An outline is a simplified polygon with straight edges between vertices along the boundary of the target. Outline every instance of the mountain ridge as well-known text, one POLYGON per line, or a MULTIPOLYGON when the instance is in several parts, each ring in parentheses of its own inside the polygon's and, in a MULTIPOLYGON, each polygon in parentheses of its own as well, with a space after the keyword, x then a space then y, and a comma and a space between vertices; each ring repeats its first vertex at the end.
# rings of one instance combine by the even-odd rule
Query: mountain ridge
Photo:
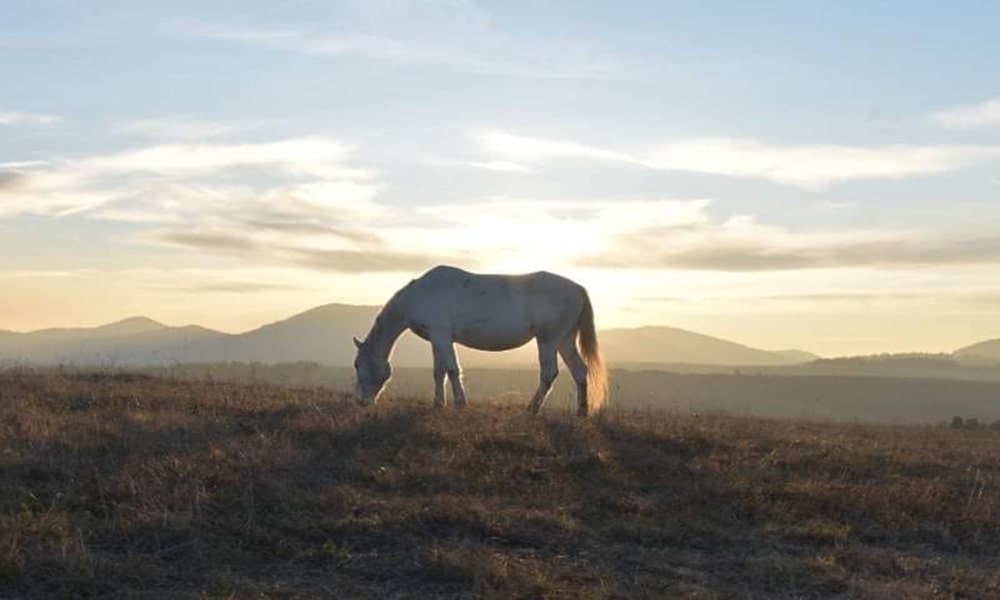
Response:
MULTIPOLYGON (((44 364, 149 364, 191 362, 255 362, 270 363, 307 361, 334 366, 350 366, 354 357, 353 336, 363 337, 377 314, 379 306, 330 303, 312 308, 240 333, 224 333, 199 325, 169 326, 144 316, 135 316, 91 328, 52 328, 0 336, 0 360, 44 364)), ((814 355, 796 349, 794 357, 774 352, 671 326, 650 325, 636 328, 613 328, 598 331, 605 358, 611 363, 639 362, 761 366, 794 364, 814 355)), ((459 347, 463 363, 469 366, 505 366, 533 364, 536 360, 534 344, 503 353, 477 351, 459 347)), ((393 354, 393 363, 399 366, 429 366, 430 352, 426 343, 407 332, 399 340, 393 354)))
POLYGON ((976 362, 980 361, 987 362, 1000 362, 1000 338, 995 338, 968 345, 954 351, 953 355, 961 359, 976 362))

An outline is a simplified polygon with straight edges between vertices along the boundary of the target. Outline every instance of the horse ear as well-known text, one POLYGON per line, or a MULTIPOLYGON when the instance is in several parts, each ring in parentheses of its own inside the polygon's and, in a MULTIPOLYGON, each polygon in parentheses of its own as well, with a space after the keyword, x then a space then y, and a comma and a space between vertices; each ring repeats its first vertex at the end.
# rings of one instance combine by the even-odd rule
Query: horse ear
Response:
POLYGON ((362 346, 362 342, 357 339, 357 337, 353 337, 353 341, 356 347, 356 348, 360 349, 362 346))

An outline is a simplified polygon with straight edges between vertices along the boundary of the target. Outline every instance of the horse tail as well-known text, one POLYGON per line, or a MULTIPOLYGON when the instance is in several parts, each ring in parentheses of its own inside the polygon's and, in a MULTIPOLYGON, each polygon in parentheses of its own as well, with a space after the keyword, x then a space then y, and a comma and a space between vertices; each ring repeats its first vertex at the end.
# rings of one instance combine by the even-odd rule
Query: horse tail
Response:
POLYGON ((588 392, 588 403, 592 411, 599 411, 603 406, 608 394, 608 372, 600 352, 595 329, 593 309, 588 293, 583 289, 584 304, 578 322, 578 331, 580 351, 587 366, 588 392))

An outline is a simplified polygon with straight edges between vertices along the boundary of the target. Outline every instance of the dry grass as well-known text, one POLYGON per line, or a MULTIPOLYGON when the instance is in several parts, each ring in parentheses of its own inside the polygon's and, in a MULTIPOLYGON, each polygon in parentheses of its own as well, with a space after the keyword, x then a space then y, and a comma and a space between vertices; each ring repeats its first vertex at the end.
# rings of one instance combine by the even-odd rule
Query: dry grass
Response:
POLYGON ((0 384, 0 597, 102 596, 187 597, 696 597, 997 597, 1000 592, 1000 436, 996 430, 811 424, 715 416, 624 413, 584 421, 553 411, 533 419, 516 408, 472 405, 461 415, 405 400, 363 411, 333 391, 162 379, 135 375, 3 373, 0 384))

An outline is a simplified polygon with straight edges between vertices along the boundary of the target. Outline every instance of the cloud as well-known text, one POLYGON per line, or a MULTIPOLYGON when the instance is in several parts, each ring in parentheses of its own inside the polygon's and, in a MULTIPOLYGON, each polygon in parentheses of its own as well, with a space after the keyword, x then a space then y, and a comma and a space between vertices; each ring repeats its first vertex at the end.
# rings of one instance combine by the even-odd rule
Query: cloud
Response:
POLYGON ((435 157, 428 157, 419 162, 431 166, 446 167, 479 169, 498 172, 519 173, 529 173, 534 172, 532 168, 526 165, 514 162, 497 160, 485 161, 481 161, 458 159, 435 157))
POLYGON ((465 73, 527 78, 564 79, 607 78, 617 71, 609 58, 599 55, 583 44, 548 39, 542 40, 511 36, 497 32, 490 26, 488 19, 472 19, 450 27, 437 23, 409 28, 406 36, 345 30, 318 32, 296 28, 237 26, 189 20, 173 22, 171 33, 258 46, 303 54, 361 58, 407 64, 428 65, 465 73))
POLYGON ((455 257, 450 257, 414 252, 395 251, 383 249, 355 250, 333 250, 298 248, 288 249, 293 254, 295 263, 314 270, 342 273, 389 272, 418 272, 429 268, 437 264, 452 262, 455 257))
POLYGON ((503 156, 517 158, 527 162, 543 162, 550 159, 573 158, 581 158, 630 163, 641 165, 647 165, 642 159, 625 153, 607 150, 572 141, 552 140, 524 137, 501 131, 493 131, 482 136, 482 141, 488 152, 503 156))
POLYGON ((1000 289, 995 288, 971 292, 963 292, 960 296, 960 301, 969 306, 986 308, 996 310, 1000 305, 1000 289))
POLYGON ((649 164, 656 168, 765 179, 779 183, 808 188, 815 188, 850 180, 877 178, 901 178, 914 175, 926 175, 956 170, 1000 158, 1000 147, 984 146, 919 146, 897 145, 867 147, 831 145, 772 145, 752 140, 725 138, 703 138, 665 143, 652 153, 649 164))
POLYGON ((266 214, 258 214, 242 222, 253 229, 269 232, 278 232, 287 234, 310 235, 330 235, 339 237, 359 243, 372 244, 380 243, 380 238, 376 235, 367 231, 340 226, 332 225, 312 219, 302 219, 292 216, 284 217, 278 216, 270 217, 266 214))
POLYGON ((12 191, 26 184, 27 177, 25 174, 11 170, 0 170, 0 193, 4 193, 6 191, 12 191))
POLYGON ((344 181, 313 181, 302 183, 289 183, 270 188, 199 187, 189 190, 176 185, 170 195, 183 209, 178 211, 177 224, 134 235, 133 241, 142 244, 165 245, 205 254, 223 256, 249 264, 282 265, 315 270, 355 273, 365 270, 406 270, 414 264, 427 264, 420 253, 403 250, 399 244, 390 244, 373 223, 381 221, 387 209, 374 199, 378 184, 344 181))
POLYGON ((89 187, 83 177, 69 170, 62 170, 51 168, 27 167, 0 170, 0 218, 29 214, 51 216, 63 216, 97 208, 110 202, 119 196, 120 192, 108 189, 100 189, 89 187))
POLYGON ((956 107, 935 112, 928 117, 931 122, 943 127, 959 129, 996 126, 1000 126, 1000 98, 995 98, 978 104, 956 107))
POLYGON ((286 211, 293 210, 297 213, 320 211, 324 214, 349 213, 353 218, 370 219, 384 215, 385 211, 384 206, 374 201, 379 189, 379 183, 372 181, 356 181, 348 179, 327 180, 298 183, 267 192, 264 203, 284 206, 286 211))
MULTIPOLYGON (((14 163, 12 167, 0 168, 0 177, 7 183, 0 186, 0 217, 22 214, 60 216, 102 210, 94 216, 138 222, 159 211, 169 220, 179 212, 191 213, 208 206, 244 201, 259 194, 259 189, 221 184, 238 173, 240 181, 265 179, 287 182, 277 188, 288 196, 287 201, 300 207, 311 206, 316 210, 331 209, 339 205, 368 204, 378 189, 373 172, 348 165, 349 146, 336 140, 318 136, 307 136, 270 142, 237 144, 159 144, 136 149, 65 161, 55 164, 42 162, 14 163)), ((286 198, 268 197, 270 201, 279 202, 286 198)))
POLYGON ((62 117, 54 115, 43 114, 22 112, 4 112, 0 111, 0 126, 24 125, 28 124, 41 125, 46 125, 57 124, 63 121, 62 117))
POLYGON ((388 238, 403 240, 414 240, 434 254, 460 257, 464 261, 491 269, 512 272, 538 269, 542 265, 573 265, 579 257, 590 255, 597 248, 603 248, 613 232, 630 232, 652 224, 681 229, 698 226, 708 217, 702 212, 708 201, 703 199, 642 201, 627 200, 587 201, 554 201, 496 196, 479 201, 419 207, 409 222, 384 231, 388 238))
POLYGON ((417 265, 426 266, 441 258, 406 249, 413 239, 390 243, 373 223, 393 223, 388 208, 376 200, 380 185, 374 172, 350 165, 351 147, 329 138, 306 137, 251 144, 162 144, 70 160, 55 164, 45 162, 7 163, 17 167, 0 170, 0 218, 28 214, 61 217, 77 214, 90 219, 131 224, 133 230, 118 241, 198 253, 242 264, 349 273, 409 270, 417 265))
POLYGON ((814 232, 794 231, 779 227, 759 224, 754 218, 736 216, 720 222, 708 220, 696 225, 683 228, 652 226, 612 232, 600 252, 581 257, 576 263, 581 266, 610 269, 655 269, 741 272, 857 268, 919 268, 984 264, 1000 265, 1000 235, 987 232, 976 233, 920 230, 822 231, 814 232))
POLYGON ((15 171, 21 169, 26 169, 50 166, 50 163, 46 161, 40 161, 37 160, 33 161, 16 161, 0 163, 0 170, 8 170, 15 171))
MULTIPOLYGON (((383 185, 374 171, 353 164, 352 147, 329 137, 304 137, 244 144, 159 144, 54 163, 39 161, 16 163, 0 170, 0 216, 32 214, 56 217, 74 214, 91 219, 129 223, 131 232, 118 240, 197 253, 242 265, 258 264, 328 272, 411 271, 458 258, 471 267, 516 271, 536 269, 543 265, 631 271, 638 270, 748 272, 869 268, 897 268, 1000 263, 1000 237, 988 232, 962 233, 904 230, 797 231, 759 222, 749 215, 714 216, 709 199, 664 199, 542 200, 497 196, 439 205, 389 204, 379 197, 383 185)), ((652 159, 577 143, 525 138, 501 133, 487 138, 492 152, 515 155, 526 165, 567 157, 588 160, 627 161, 648 169, 652 159)))
MULTIPOLYGON (((448 260, 440 256, 399 250, 387 247, 378 237, 370 234, 360 235, 333 233, 335 237, 347 242, 346 247, 326 248, 305 243, 293 236, 278 236, 264 237, 217 230, 187 231, 167 229, 145 234, 144 238, 152 242, 176 246, 195 251, 235 256, 254 264, 270 264, 278 266, 294 266, 316 271, 338 273, 392 272, 422 270, 448 260)), ((332 243, 328 235, 324 237, 326 244, 332 243)))
POLYGON ((883 146, 805 145, 775 145, 754 140, 722 137, 681 139, 664 142, 644 152, 614 150, 592 146, 573 141, 525 137, 495 130, 479 137, 486 153, 496 158, 530 164, 562 159, 582 159, 628 164, 656 170, 672 170, 761 179, 808 189, 815 189, 845 181, 879 178, 899 178, 940 173, 962 169, 1000 158, 1000 146, 938 146, 889 145, 883 146))
POLYGON ((186 291, 197 292, 235 294, 241 295, 249 293, 255 293, 273 291, 280 291, 293 290, 302 286, 286 284, 279 284, 249 281, 236 281, 228 283, 221 282, 219 283, 209 282, 191 285, 181 288, 186 291))
POLYGON ((827 292, 809 293, 779 294, 764 296, 768 299, 796 301, 821 302, 844 302, 867 301, 891 299, 899 299, 898 294, 894 294, 886 292, 860 291, 849 291, 845 292, 827 292))
POLYGON ((92 219, 123 223, 142 224, 172 222, 178 222, 182 220, 178 215, 167 213, 153 208, 129 207, 121 208, 112 206, 110 207, 98 208, 90 212, 86 216, 92 219))
POLYGON ((149 238, 170 244, 202 250, 247 251, 255 251, 260 249, 260 245, 255 241, 240 235, 231 233, 194 231, 168 231, 154 232, 149 238))
POLYGON ((540 264, 568 265, 582 268, 621 271, 649 270, 748 273, 846 269, 920 269, 974 265, 1000 265, 1000 236, 986 227, 968 230, 882 229, 799 230, 763 223, 749 215, 714 216, 709 199, 693 199, 556 201, 495 197, 483 201, 419 208, 412 228, 403 227, 382 231, 399 239, 421 239, 438 254, 458 255, 507 270, 536 268, 540 264))
POLYGON ((120 153, 86 159, 74 164, 81 171, 94 174, 137 173, 152 173, 162 175, 186 175, 209 174, 229 169, 244 168, 266 168, 278 170, 290 175, 314 176, 329 178, 362 178, 370 175, 362 170, 345 168, 342 164, 350 149, 336 140, 318 136, 308 136, 272 142, 249 144, 163 144, 120 153))
POLYGON ((127 122, 118 126, 117 130, 122 133, 169 140, 195 141, 221 137, 230 134, 255 128, 258 124, 238 124, 216 121, 204 120, 185 115, 144 119, 127 122))

